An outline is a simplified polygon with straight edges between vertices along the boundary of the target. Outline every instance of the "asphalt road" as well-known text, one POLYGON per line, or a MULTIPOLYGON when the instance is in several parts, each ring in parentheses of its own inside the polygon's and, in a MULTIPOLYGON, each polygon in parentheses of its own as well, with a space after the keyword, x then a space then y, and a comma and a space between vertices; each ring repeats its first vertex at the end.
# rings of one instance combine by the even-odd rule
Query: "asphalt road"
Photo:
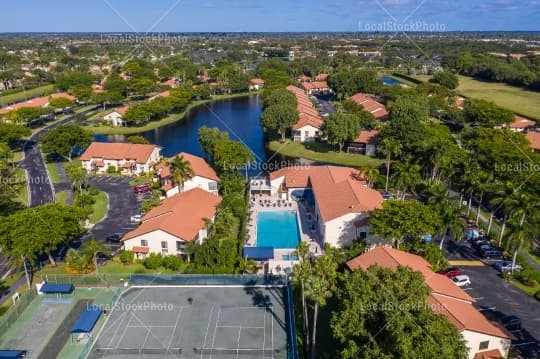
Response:
POLYGON ((336 110, 334 105, 329 101, 329 97, 327 96, 317 96, 317 101, 321 106, 321 111, 322 113, 333 114, 336 110))
MULTIPOLYGON (((109 207, 106 217, 101 222, 97 224, 85 234, 82 240, 94 238, 104 242, 108 236, 115 234, 122 235, 136 228, 137 224, 129 222, 132 215, 140 214, 140 202, 144 197, 140 195, 135 195, 133 191, 133 187, 128 184, 133 178, 125 177, 97 176, 90 178, 90 183, 101 190, 107 193, 109 200, 109 207)), ((120 246, 112 244, 110 249, 115 250, 120 246)))

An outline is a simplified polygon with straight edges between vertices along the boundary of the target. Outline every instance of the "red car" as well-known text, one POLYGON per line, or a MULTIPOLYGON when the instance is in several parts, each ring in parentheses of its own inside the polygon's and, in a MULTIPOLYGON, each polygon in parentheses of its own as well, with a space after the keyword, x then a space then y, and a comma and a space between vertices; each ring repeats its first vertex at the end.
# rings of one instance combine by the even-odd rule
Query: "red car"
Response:
POLYGON ((460 269, 456 267, 452 267, 448 268, 445 268, 447 269, 437 271, 438 274, 441 274, 447 276, 448 278, 452 278, 457 276, 462 275, 462 273, 460 269))
POLYGON ((134 190, 135 194, 139 194, 146 193, 151 191, 151 187, 147 184, 139 184, 135 186, 134 185, 134 190))

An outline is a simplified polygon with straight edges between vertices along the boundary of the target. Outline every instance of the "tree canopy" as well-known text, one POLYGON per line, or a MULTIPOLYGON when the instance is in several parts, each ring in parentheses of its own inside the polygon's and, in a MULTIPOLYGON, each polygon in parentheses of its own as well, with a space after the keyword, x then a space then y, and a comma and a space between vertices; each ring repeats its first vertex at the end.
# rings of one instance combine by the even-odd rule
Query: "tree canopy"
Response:
POLYGON ((45 133, 41 138, 41 148, 44 153, 50 154, 55 153, 69 160, 71 160, 74 151, 78 148, 85 148, 92 142, 92 134, 87 130, 79 126, 69 124, 59 126, 45 133))

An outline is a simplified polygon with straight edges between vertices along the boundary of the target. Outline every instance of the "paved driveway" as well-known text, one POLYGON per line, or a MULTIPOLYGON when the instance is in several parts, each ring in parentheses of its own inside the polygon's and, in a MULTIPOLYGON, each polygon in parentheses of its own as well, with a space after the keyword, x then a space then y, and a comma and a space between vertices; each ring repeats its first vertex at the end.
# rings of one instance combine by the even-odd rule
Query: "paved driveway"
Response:
POLYGON ((499 277, 499 272, 489 266, 483 266, 481 267, 460 267, 462 272, 470 277, 471 285, 465 289, 476 301, 475 306, 491 319, 499 319, 508 315, 516 315, 521 318, 523 330, 512 333, 519 339, 512 344, 529 354, 524 357, 533 358, 537 358, 537 354, 540 355, 540 345, 538 341, 540 338, 540 302, 522 292, 499 277), (533 352, 536 349, 537 353, 533 352))
MULTIPOLYGON (((130 217, 136 214, 140 214, 140 203, 143 197, 135 195, 132 186, 128 185, 132 178, 126 177, 115 177, 99 176, 90 178, 90 183, 108 194, 109 200, 109 207, 106 217, 99 223, 94 226, 82 239, 94 238, 104 242, 107 237, 114 234, 118 234, 121 236, 137 227, 137 224, 130 223, 130 217)), ((113 250, 117 249, 120 245, 111 245, 113 250)))

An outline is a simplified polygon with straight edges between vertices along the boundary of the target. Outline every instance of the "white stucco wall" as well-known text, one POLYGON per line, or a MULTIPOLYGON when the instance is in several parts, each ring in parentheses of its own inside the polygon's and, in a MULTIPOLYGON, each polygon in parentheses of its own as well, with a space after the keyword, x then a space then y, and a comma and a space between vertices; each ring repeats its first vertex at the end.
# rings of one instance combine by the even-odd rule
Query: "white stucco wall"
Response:
POLYGON ((372 144, 367 144, 366 147, 366 151, 365 155, 368 156, 372 157, 375 156, 376 152, 377 146, 372 144))
POLYGON ((213 180, 203 177, 199 176, 195 176, 189 180, 184 182, 184 191, 187 191, 194 188, 200 188, 206 191, 211 193, 216 194, 218 193, 217 188, 217 182, 213 180), (212 183, 216 185, 215 190, 210 190, 208 186, 212 183))
POLYGON ((280 187, 284 180, 284 176, 282 176, 270 181, 271 189, 271 194, 273 195, 278 193, 280 187))
POLYGON ((297 140, 298 132, 299 134, 299 140, 300 142, 313 141, 315 140, 320 129, 317 128, 310 125, 306 125, 296 130, 293 130, 293 139, 297 140))
POLYGON ((330 244, 336 247, 341 247, 349 245, 354 240, 357 238, 357 231, 354 222, 364 217, 361 213, 350 213, 345 215, 329 221, 324 224, 324 234, 325 242, 330 244))
POLYGON ((124 122, 121 114, 115 111, 113 112, 108 114, 103 117, 106 121, 110 122, 112 126, 116 127, 121 126, 123 126, 124 122))
POLYGON ((511 343, 510 340, 505 339, 481 333, 471 331, 467 330, 461 331, 461 333, 466 342, 466 345, 469 349, 469 358, 473 359, 476 353, 482 351, 498 349, 506 359, 508 356, 511 343), (480 350, 479 347, 480 343, 485 341, 489 341, 489 345, 488 348, 480 350))
MULTIPOLYGON (((99 161, 103 160, 105 166, 96 168, 96 173, 106 173, 108 167, 113 166, 119 168, 121 168, 123 164, 127 162, 125 159, 119 160, 115 160, 98 158, 94 158, 88 161, 81 161, 82 166, 88 171, 93 170, 92 165, 93 162, 99 161)), ((160 160, 160 156, 161 148, 157 147, 152 151, 146 163, 136 163, 136 168, 133 173, 134 174, 139 175, 143 173, 148 173, 151 169, 151 163, 156 163, 160 160)), ((131 174, 130 169, 123 169, 123 174, 131 174)))
MULTIPOLYGON (((182 239, 161 230, 155 230, 157 231, 150 232, 128 240, 124 241, 124 247, 127 251, 133 249, 133 247, 138 246, 138 247, 142 246, 141 240, 147 240, 148 242, 149 253, 154 253, 167 255, 171 255, 184 254, 184 251, 177 251, 177 241, 183 241, 184 243, 188 243, 182 239), (161 242, 166 240, 168 248, 167 252, 162 251, 161 242)), ((198 242, 203 241, 207 236, 206 229, 200 229, 198 236, 198 242)))

